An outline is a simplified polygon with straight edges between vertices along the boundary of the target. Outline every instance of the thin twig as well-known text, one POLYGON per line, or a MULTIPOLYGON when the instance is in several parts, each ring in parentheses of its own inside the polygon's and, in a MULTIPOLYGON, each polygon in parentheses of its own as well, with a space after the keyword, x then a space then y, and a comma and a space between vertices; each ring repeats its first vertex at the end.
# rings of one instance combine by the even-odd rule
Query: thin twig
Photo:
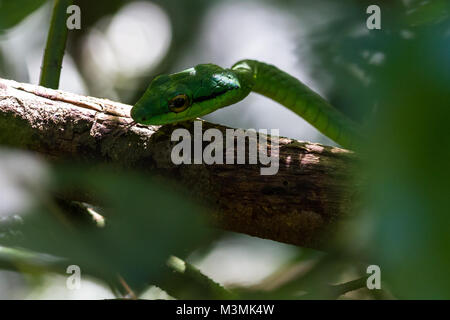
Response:
POLYGON ((365 276, 351 281, 336 285, 331 285, 331 290, 336 297, 338 297, 352 291, 357 290, 363 288, 365 288, 367 284, 366 284, 368 276, 365 276))
POLYGON ((60 75, 65 48, 68 30, 66 24, 66 13, 67 7, 71 5, 73 1, 71 0, 55 0, 50 27, 49 29, 45 51, 41 70, 40 81, 40 85, 45 87, 57 89, 59 84, 60 75))
POLYGON ((168 281, 163 281, 159 286, 173 296, 180 299, 236 299, 237 295, 225 288, 221 285, 202 273, 200 270, 191 264, 175 256, 171 256, 167 262, 168 267, 173 271, 169 277, 168 281))

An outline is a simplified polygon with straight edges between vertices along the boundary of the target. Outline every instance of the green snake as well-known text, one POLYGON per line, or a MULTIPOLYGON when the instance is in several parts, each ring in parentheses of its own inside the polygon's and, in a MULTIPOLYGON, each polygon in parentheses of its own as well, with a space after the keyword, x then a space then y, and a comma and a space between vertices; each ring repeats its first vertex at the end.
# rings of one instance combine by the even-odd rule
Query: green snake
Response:
POLYGON ((147 125, 161 125, 193 119, 210 113, 220 108, 234 104, 243 99, 253 91, 273 99, 303 118, 325 135, 343 147, 352 149, 361 143, 362 137, 358 125, 346 117, 338 110, 329 104, 326 100, 306 86, 302 82, 274 66, 254 60, 242 60, 233 65, 231 69, 225 69, 213 64, 201 64, 183 71, 168 75, 160 75, 153 80, 144 94, 134 106, 131 111, 131 116, 136 123, 147 125))

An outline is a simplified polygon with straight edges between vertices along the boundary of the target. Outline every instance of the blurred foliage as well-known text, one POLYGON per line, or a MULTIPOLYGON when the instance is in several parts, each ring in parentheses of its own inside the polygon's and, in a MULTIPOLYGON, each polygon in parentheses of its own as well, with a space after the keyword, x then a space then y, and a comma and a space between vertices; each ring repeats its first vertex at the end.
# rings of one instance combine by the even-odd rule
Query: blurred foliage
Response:
POLYGON ((13 27, 17 24, 21 22, 22 20, 41 6, 47 1, 45 0, 32 0, 34 1, 26 0, 2 0, 0 3, 0 33, 6 29, 13 27))
POLYGON ((374 239, 379 245, 373 248, 375 254, 381 258, 386 278, 392 285, 399 297, 408 298, 450 298, 450 232, 449 197, 450 165, 450 141, 448 131, 448 121, 450 117, 450 25, 448 19, 439 23, 421 24, 421 27, 411 28, 414 35, 414 41, 399 41, 391 44, 391 51, 375 91, 380 99, 380 108, 376 120, 378 124, 375 129, 373 148, 369 153, 370 165, 373 181, 369 204, 374 218, 374 239))
POLYGON ((450 217, 449 212, 450 146, 447 122, 450 118, 450 2, 438 1, 379 2, 382 9, 382 30, 366 31, 359 16, 369 2, 364 1, 342 3, 342 15, 336 21, 311 35, 312 49, 316 75, 333 77, 333 84, 330 88, 330 96, 333 103, 354 113, 360 118, 366 118, 370 139, 366 147, 367 169, 370 179, 366 208, 367 214, 356 228, 367 222, 369 235, 364 234, 363 238, 368 240, 364 255, 370 252, 370 259, 380 265, 384 280, 390 285, 393 293, 400 298, 450 298, 450 240, 449 235, 450 217))
POLYGON ((65 259, 65 267, 74 264, 80 266, 82 272, 102 279, 113 286, 119 286, 118 281, 119 274, 134 289, 138 292, 157 280, 163 273, 167 259, 173 254, 183 257, 204 241, 208 231, 203 226, 201 219, 201 209, 183 196, 173 187, 150 177, 145 178, 138 175, 118 173, 109 169, 79 167, 71 165, 57 167, 53 173, 53 183, 49 190, 33 188, 29 191, 41 202, 29 212, 25 213, 20 220, 10 219, 2 223, 3 232, 0 241, 1 245, 47 254, 65 259), (61 193, 95 194, 98 201, 105 204, 101 212, 106 218, 106 226, 100 229, 94 224, 81 224, 59 205, 50 195, 56 192, 61 193))
MULTIPOLYGON (((163 181, 108 169, 97 170, 76 166, 55 168, 52 172, 54 182, 51 188, 31 191, 40 202, 21 219, 2 219, 0 243, 24 251, 12 252, 17 264, 6 263, 6 252, 0 251, 0 267, 7 269, 37 260, 34 267, 49 263, 48 270, 60 272, 59 268, 68 264, 79 264, 84 271, 118 288, 118 273, 138 292, 150 284, 157 284, 174 296, 186 298, 222 297, 294 299, 301 298, 337 298, 354 285, 363 286, 367 263, 381 266, 383 285, 397 298, 450 298, 450 217, 449 213, 450 145, 448 130, 450 91, 450 2, 446 0, 421 1, 388 1, 275 0, 264 2, 298 17, 299 23, 312 12, 321 13, 323 21, 310 29, 306 38, 298 40, 298 59, 311 67, 312 76, 325 85, 327 97, 333 104, 358 121, 365 123, 369 140, 362 156, 366 159, 363 174, 367 176, 368 186, 364 193, 365 205, 352 233, 346 232, 343 236, 344 245, 336 252, 325 254, 302 249, 298 256, 256 286, 236 286, 228 292, 188 264, 186 269, 167 272, 166 261, 172 254, 184 259, 201 246, 207 247, 210 240, 199 218, 200 208, 163 181), (65 205, 54 199, 53 194, 69 188, 74 193, 93 193, 97 195, 107 222, 103 229, 73 219, 73 204, 65 205), (382 30, 367 30, 366 25, 366 7, 377 3, 381 8, 382 30), (344 280, 356 280, 343 286, 329 286, 344 280), (53 258, 29 256, 35 253, 48 253, 53 258)), ((156 73, 170 71, 194 41, 209 6, 220 1, 195 1, 154 1, 166 10, 171 20, 173 32, 170 50, 159 66, 148 72, 135 88, 117 88, 120 96, 121 90, 132 90, 128 97, 138 97, 156 73)), ((83 29, 69 36, 68 50, 86 82, 90 82, 81 66, 83 42, 87 32, 103 18, 112 16, 130 1, 79 1, 83 14, 83 29)), ((46 1, 0 1, 0 31, 13 27, 46 1)), ((385 298, 392 296, 367 291, 364 297, 385 298)), ((6 64, 0 51, 0 63, 6 64)))

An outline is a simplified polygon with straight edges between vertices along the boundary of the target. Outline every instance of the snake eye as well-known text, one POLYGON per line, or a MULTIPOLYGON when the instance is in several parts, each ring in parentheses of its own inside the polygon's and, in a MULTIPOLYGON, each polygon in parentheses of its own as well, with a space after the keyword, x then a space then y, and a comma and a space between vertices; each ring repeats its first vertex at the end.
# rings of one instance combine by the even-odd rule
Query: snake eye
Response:
POLYGON ((189 107, 190 103, 188 96, 185 94, 179 94, 169 100, 168 105, 169 110, 175 113, 178 113, 183 111, 189 107))

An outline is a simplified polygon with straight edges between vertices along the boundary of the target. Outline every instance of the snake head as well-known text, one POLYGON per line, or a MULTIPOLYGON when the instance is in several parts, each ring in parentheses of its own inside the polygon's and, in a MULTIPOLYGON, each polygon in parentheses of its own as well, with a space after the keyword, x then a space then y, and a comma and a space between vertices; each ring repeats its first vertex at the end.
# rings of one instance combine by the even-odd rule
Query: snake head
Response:
POLYGON ((239 77, 231 70, 222 68, 216 65, 210 64, 202 64, 174 74, 158 76, 152 81, 143 96, 133 107, 131 111, 131 117, 138 123, 149 125, 158 125, 183 121, 196 118, 204 115, 223 107, 237 102, 247 96, 250 90, 241 85, 239 77))

